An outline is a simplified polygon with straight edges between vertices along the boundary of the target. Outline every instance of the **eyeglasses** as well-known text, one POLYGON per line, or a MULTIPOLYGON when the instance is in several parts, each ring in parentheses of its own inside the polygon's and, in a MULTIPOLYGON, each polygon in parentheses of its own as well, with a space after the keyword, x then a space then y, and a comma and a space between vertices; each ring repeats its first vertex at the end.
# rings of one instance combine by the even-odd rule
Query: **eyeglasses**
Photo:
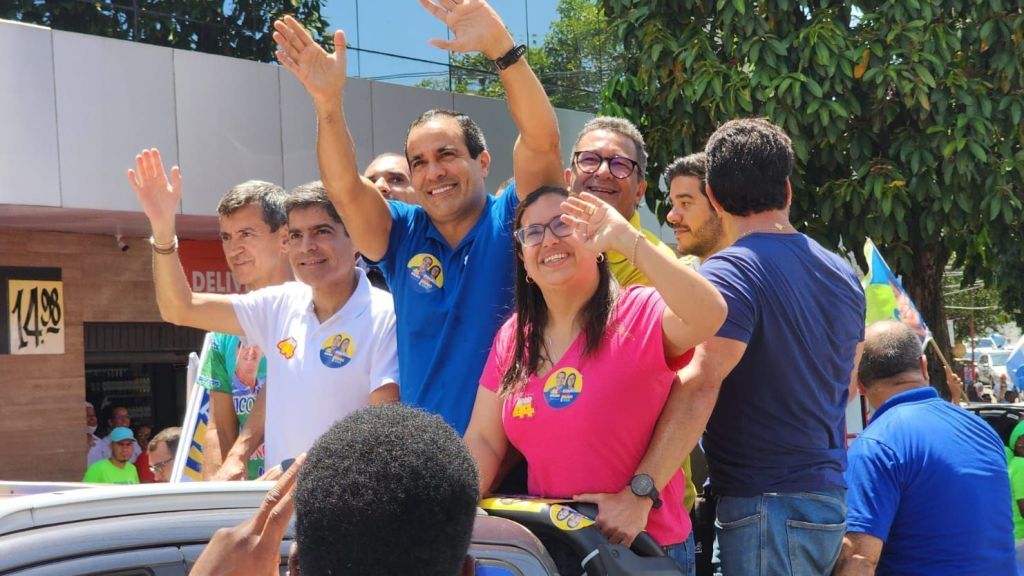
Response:
POLYGON ((172 457, 165 460, 150 465, 149 470, 154 474, 160 473, 167 464, 173 462, 174 458, 172 457))
POLYGON ((514 233, 516 238, 522 245, 527 247, 539 245, 543 242, 546 229, 550 229, 556 238, 564 238, 572 234, 573 230, 571 226, 561 220, 561 215, 557 215, 546 224, 533 224, 519 228, 514 233))
POLYGON ((627 157, 621 156, 604 157, 597 153, 592 151, 578 151, 574 153, 573 160, 575 166, 581 171, 588 174, 596 173, 606 161, 608 164, 608 170, 611 175, 618 179, 624 179, 630 176, 638 167, 638 162, 627 157))

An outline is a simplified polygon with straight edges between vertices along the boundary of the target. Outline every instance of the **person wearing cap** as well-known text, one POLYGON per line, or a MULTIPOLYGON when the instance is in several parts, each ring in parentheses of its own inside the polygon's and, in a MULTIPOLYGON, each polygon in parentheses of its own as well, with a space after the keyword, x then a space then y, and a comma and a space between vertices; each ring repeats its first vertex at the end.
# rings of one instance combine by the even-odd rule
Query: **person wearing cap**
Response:
POLYGON ((136 469, 131 459, 136 443, 131 429, 126 427, 116 427, 109 436, 111 456, 94 464, 88 468, 83 477, 82 482, 105 484, 140 484, 139 477, 136 469))

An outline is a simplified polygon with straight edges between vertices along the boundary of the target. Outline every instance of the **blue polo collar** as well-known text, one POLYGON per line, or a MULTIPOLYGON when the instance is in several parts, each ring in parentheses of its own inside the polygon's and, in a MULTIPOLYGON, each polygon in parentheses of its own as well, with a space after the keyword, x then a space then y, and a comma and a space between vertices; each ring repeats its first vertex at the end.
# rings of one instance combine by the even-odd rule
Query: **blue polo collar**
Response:
POLYGON ((896 405, 913 402, 917 402, 931 399, 938 398, 938 393, 936 389, 930 386, 924 386, 919 388, 915 388, 895 395, 890 398, 881 405, 870 420, 873 422, 880 418, 885 412, 896 405))

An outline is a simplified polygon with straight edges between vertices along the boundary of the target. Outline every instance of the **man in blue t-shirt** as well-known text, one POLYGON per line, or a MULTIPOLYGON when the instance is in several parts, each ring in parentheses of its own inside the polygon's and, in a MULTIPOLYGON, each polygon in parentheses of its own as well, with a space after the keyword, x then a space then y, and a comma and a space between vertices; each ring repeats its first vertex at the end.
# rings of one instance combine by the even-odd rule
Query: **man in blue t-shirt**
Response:
POLYGON ((985 421, 953 404, 942 400, 929 384, 927 366, 918 337, 903 323, 887 320, 869 326, 857 375, 858 384, 876 411, 869 425, 851 446, 846 477, 849 487, 847 532, 835 573, 840 576, 866 574, 917 575, 1016 574, 1012 512, 1006 504, 1011 498, 1002 440, 985 421))
MULTIPOLYGON (((384 200, 368 179, 358 174, 354 147, 341 106, 346 77, 345 51, 327 54, 293 18, 275 24, 282 64, 298 78, 313 98, 318 120, 317 148, 322 180, 359 253, 382 269, 395 301, 402 401, 440 415, 461 434, 466 430, 475 398, 479 377, 497 329, 511 311, 514 262, 511 223, 520 198, 543 185, 562 185, 563 180, 557 121, 547 95, 523 56, 526 47, 516 45, 498 15, 486 2, 457 4, 446 10, 429 3, 426 8, 452 30, 452 41, 432 40, 435 46, 457 52, 480 52, 495 62, 508 96, 509 111, 521 133, 514 150, 515 194, 489 197, 484 183, 492 160, 479 127, 466 114, 445 110, 429 110, 416 119, 408 131, 406 146, 413 186, 421 206, 384 200)), ((344 33, 335 34, 335 46, 344 46, 344 33)))
POLYGON ((726 574, 826 574, 831 570, 840 549, 845 520, 845 412, 852 374, 864 329, 865 299, 858 278, 847 263, 792 227, 789 221, 793 156, 791 141, 781 129, 760 118, 726 122, 711 136, 706 147, 706 194, 720 217, 726 248, 704 260, 699 271, 721 291, 728 305, 728 317, 718 334, 697 348, 694 359, 680 374, 682 387, 671 395, 640 468, 654 467, 656 486, 669 479, 673 470, 657 463, 683 460, 702 435, 712 491, 719 496, 716 527, 723 570, 726 574))

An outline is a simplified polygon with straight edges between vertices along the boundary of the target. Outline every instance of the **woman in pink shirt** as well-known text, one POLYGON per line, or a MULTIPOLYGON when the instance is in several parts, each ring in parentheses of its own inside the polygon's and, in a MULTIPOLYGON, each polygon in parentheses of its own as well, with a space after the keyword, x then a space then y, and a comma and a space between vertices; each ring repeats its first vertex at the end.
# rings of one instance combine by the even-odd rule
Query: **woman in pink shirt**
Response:
POLYGON ((480 384, 465 442, 478 462, 483 493, 495 484, 497 472, 510 443, 524 455, 529 467, 528 490, 534 496, 596 502, 600 508, 597 523, 612 543, 630 544, 640 530, 645 529, 685 565, 693 566, 691 525, 683 504, 683 477, 681 471, 661 486, 640 466, 677 371, 689 360, 692 348, 713 335, 725 319, 725 302, 713 286, 685 265, 655 249, 638 230, 632 227, 616 210, 589 193, 570 199, 564 189, 546 186, 530 194, 518 208, 515 221, 517 269, 515 287, 516 312, 497 333, 480 384), (614 281, 602 255, 609 250, 624 254, 652 281, 653 287, 620 288, 614 281), (611 528, 605 518, 634 518, 633 528, 611 528))

